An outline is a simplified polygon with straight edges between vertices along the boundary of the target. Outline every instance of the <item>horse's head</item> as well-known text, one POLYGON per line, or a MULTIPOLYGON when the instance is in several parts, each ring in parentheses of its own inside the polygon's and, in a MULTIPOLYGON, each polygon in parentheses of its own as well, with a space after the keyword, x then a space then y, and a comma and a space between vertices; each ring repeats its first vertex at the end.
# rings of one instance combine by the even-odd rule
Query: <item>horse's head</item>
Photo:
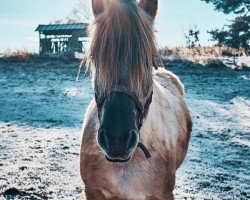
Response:
POLYGON ((91 29, 92 35, 92 39, 90 47, 90 59, 94 66, 96 100, 98 108, 98 113, 100 125, 97 138, 100 146, 104 152, 108 161, 112 161, 125 162, 129 160, 139 143, 139 133, 147 99, 151 100, 152 84, 152 72, 153 62, 156 52, 153 30, 153 23, 157 10, 158 0, 141 0, 137 4, 137 0, 92 0, 92 9, 95 17, 95 21, 91 29))

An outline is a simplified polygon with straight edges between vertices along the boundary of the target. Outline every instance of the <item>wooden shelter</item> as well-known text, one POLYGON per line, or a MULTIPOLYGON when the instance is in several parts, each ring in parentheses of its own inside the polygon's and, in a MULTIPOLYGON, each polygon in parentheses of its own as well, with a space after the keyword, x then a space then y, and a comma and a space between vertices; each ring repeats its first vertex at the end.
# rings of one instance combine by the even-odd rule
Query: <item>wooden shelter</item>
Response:
POLYGON ((87 33, 86 28, 87 30, 88 24, 86 23, 77 23, 73 24, 58 24, 44 25, 40 25, 34 30, 39 32, 39 52, 40 54, 51 53, 55 54, 65 52, 70 52, 74 53, 76 52, 81 53, 85 51, 85 45, 88 40, 87 37, 87 33))

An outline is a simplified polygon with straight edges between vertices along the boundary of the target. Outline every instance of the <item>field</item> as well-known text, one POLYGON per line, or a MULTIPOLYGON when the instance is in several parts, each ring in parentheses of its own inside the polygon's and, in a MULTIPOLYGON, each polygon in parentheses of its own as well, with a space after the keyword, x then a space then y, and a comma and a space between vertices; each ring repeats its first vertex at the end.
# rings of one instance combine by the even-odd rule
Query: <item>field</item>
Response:
MULTIPOLYGON (((82 191, 83 187, 79 171, 79 150, 82 136, 81 127, 86 109, 93 96, 90 77, 82 78, 76 83, 76 78, 79 62, 61 61, 44 61, 38 60, 22 62, 18 61, 9 62, 2 60, 0 64, 0 179, 0 199, 83 199, 82 191)), ((198 64, 179 62, 171 62, 166 67, 177 74, 185 84, 186 92, 186 100, 193 119, 193 130, 188 154, 183 164, 177 172, 176 188, 174 192, 177 199, 250 199, 250 107, 250 70, 246 68, 233 70, 225 67, 206 67, 198 64)))

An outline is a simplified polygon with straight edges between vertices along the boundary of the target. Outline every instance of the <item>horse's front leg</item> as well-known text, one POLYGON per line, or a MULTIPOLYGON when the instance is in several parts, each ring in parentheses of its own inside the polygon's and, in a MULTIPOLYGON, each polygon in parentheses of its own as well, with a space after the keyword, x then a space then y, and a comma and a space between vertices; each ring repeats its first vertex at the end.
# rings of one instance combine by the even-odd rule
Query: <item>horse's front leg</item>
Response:
POLYGON ((174 196, 173 193, 169 193, 165 195, 163 196, 165 197, 157 197, 151 196, 149 197, 150 196, 146 197, 146 200, 174 200, 174 196))
POLYGON ((101 194, 103 193, 97 190, 90 190, 92 191, 85 189, 86 199, 87 200, 107 200, 103 194, 101 194))
POLYGON ((173 193, 168 193, 166 197, 166 200, 174 200, 174 196, 173 193))

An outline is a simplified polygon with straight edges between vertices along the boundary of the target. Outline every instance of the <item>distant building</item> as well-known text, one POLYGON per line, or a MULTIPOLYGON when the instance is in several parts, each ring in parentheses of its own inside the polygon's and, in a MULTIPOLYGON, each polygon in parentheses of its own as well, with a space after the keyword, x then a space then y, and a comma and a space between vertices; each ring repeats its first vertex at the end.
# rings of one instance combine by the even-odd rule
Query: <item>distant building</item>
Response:
POLYGON ((34 30, 39 32, 39 53, 41 54, 52 53, 54 54, 66 52, 73 52, 84 53, 85 51, 85 45, 88 40, 87 35, 87 31, 88 24, 86 23, 77 23, 73 24, 58 24, 44 25, 40 25, 34 30))

